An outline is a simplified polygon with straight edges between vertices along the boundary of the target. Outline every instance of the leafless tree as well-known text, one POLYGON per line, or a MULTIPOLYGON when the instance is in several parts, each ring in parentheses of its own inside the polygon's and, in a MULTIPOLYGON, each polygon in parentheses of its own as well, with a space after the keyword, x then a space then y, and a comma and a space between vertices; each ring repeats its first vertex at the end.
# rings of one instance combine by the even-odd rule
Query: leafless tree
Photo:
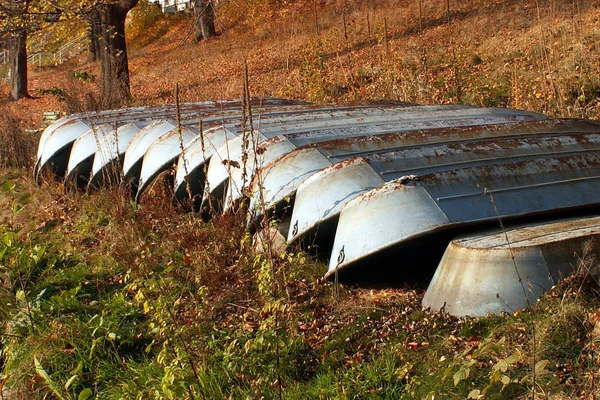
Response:
POLYGON ((101 65, 101 102, 104 107, 112 107, 120 105, 131 97, 128 61, 125 34, 125 20, 129 11, 137 4, 138 0, 110 0, 95 3, 83 9, 83 14, 89 19, 91 27, 95 27, 99 42, 98 55, 101 65))
POLYGON ((208 39, 211 37, 216 35, 215 24, 215 19, 214 0, 194 0, 194 33, 195 41, 198 42, 204 39, 208 39))
POLYGON ((10 82, 9 99, 13 100, 17 100, 21 98, 29 97, 27 85, 27 51, 26 46, 28 33, 35 25, 32 20, 29 8, 32 0, 2 0, 0 3, 0 34, 6 41, 9 53, 10 75, 10 82))

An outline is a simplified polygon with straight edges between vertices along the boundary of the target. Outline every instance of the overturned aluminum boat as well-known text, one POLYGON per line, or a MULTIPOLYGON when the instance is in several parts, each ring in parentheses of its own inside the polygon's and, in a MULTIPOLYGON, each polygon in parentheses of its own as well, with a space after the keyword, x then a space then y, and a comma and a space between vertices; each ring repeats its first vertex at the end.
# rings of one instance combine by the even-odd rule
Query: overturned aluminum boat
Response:
POLYGON ((81 187, 87 185, 92 168, 94 158, 97 148, 98 143, 105 140, 110 137, 116 137, 118 129, 115 126, 115 124, 103 124, 93 127, 84 133, 75 140, 72 146, 66 172, 66 180, 74 183, 77 187, 81 187))
MULTIPOLYGON (((169 117, 174 116, 176 111, 174 105, 159 105, 161 106, 139 107, 74 114, 57 120, 45 129, 41 136, 38 148, 37 159, 34 172, 36 177, 44 166, 51 163, 53 172, 60 176, 64 175, 67 167, 71 146, 76 139, 94 126, 104 124, 120 125, 125 122, 133 121, 149 123, 152 119, 169 117)), ((195 103, 186 103, 181 105, 181 112, 185 114, 195 112, 199 109, 214 108, 218 103, 210 101, 195 103)))
MULTIPOLYGON (((128 145, 124 147, 119 145, 120 150, 117 155, 115 152, 104 152, 105 154, 113 154, 108 159, 103 161, 93 173, 96 176, 102 167, 118 157, 123 158, 123 172, 126 177, 133 182, 134 188, 138 182, 135 181, 141 173, 142 160, 145 154, 144 150, 148 150, 152 144, 153 140, 157 140, 165 134, 176 129, 167 130, 178 123, 174 120, 159 120, 153 122, 142 132, 134 140, 129 153, 127 167, 124 160, 128 145)), ((197 132, 202 124, 209 127, 214 125, 218 125, 235 120, 241 119, 241 111, 234 107, 224 107, 216 113, 211 110, 207 113, 200 111, 193 115, 188 115, 181 118, 179 122, 183 130, 187 132, 193 132, 196 137, 201 136, 197 132)), ((260 110, 269 110, 269 112, 291 112, 294 110, 303 110, 309 107, 315 107, 303 103, 291 105, 279 105, 277 101, 271 102, 266 100, 261 104, 253 104, 260 110)), ((149 183, 150 175, 155 176, 161 171, 157 170, 144 177, 144 182, 149 183)), ((172 159, 160 164, 160 168, 165 168, 172 159)), ((207 130, 214 131, 219 135, 222 133, 215 127, 207 130)), ((127 137, 127 145, 132 141, 133 137, 127 137)), ((94 176, 91 180, 98 180, 94 176)), ((126 142, 124 141, 119 138, 120 142, 126 142)), ((217 141, 218 137, 213 139, 217 141)))
POLYGON ((589 261, 584 258, 599 255, 598 239, 600 241, 600 216, 544 222, 470 234, 452 240, 444 254, 423 299, 422 304, 436 310, 443 310, 454 316, 483 316, 489 313, 511 312, 536 304, 539 298, 562 278, 577 272, 585 274, 597 274, 598 270, 590 269, 589 261))
MULTIPOLYGON (((412 130, 406 131, 407 126, 392 134, 371 135, 318 143, 298 148, 276 159, 265 166, 250 187, 251 199, 248 226, 252 226, 262 216, 262 203, 257 188, 262 187, 262 199, 266 210, 275 209, 277 216, 282 217, 281 210, 285 209, 289 216, 289 209, 299 186, 303 181, 318 171, 342 160, 361 155, 366 155, 421 145, 467 140, 475 138, 500 137, 511 135, 512 125, 519 121, 545 121, 547 117, 509 109, 506 115, 497 115, 493 108, 488 115, 477 116, 472 119, 454 120, 446 123, 451 126, 460 126, 460 128, 445 128, 412 130)), ((440 126, 445 123, 440 121, 440 126)))
POLYGON ((123 173, 125 180, 131 183, 134 187, 134 194, 137 190, 137 185, 141 171, 143 157, 150 146, 163 135, 177 128, 176 122, 167 120, 159 120, 147 126, 135 134, 129 143, 125 152, 123 163, 123 173))
MULTIPOLYGON (((168 118, 174 118, 176 114, 176 108, 173 104, 147 107, 137 107, 76 114, 61 118, 46 128, 41 136, 38 148, 36 164, 34 170, 34 175, 37 180, 41 170, 47 166, 57 175, 61 177, 65 174, 72 144, 78 137, 96 125, 105 124, 121 125, 130 122, 143 123, 147 124, 154 120, 168 118)), ((201 111, 215 113, 228 108, 241 109, 242 104, 241 100, 227 100, 223 101, 207 101, 195 103, 181 103, 179 110, 182 117, 193 115, 201 111)), ((256 107, 280 106, 306 104, 308 103, 287 100, 266 98, 262 99, 251 99, 251 104, 256 107)))
MULTIPOLYGON (((228 151, 239 147, 239 151, 243 152, 241 143, 245 142, 247 147, 251 148, 256 145, 256 139, 250 137, 253 127, 257 129, 275 129, 286 131, 291 128, 291 124, 301 125, 305 124, 309 125, 324 119, 330 120, 337 116, 342 116, 350 112, 356 112, 374 107, 369 105, 323 106, 308 105, 303 107, 275 108, 260 110, 254 109, 252 127, 250 121, 242 122, 223 121, 221 126, 206 129, 184 149, 184 155, 178 163, 175 185, 176 196, 181 199, 203 195, 207 164, 213 156, 221 149, 223 154, 219 155, 221 162, 225 159, 235 161, 231 164, 236 165, 235 155, 228 151)), ((213 170, 218 170, 217 166, 213 166, 213 170)))
POLYGON ((235 137, 237 133, 227 129, 225 125, 221 125, 205 130, 203 129, 185 148, 183 153, 178 160, 174 185, 175 189, 175 197, 181 200, 188 198, 197 202, 196 207, 198 209, 204 190, 205 174, 205 170, 211 157, 226 141, 235 137))
MULTIPOLYGON (((153 143, 163 135, 177 129, 177 122, 173 120, 161 120, 153 123, 143 129, 134 136, 130 142, 126 150, 123 163, 123 173, 126 181, 131 182, 135 192, 139 182, 142 166, 142 161, 147 151, 153 143)), ((215 113, 211 111, 207 113, 199 112, 180 121, 181 127, 186 127, 193 131, 198 132, 201 120, 208 127, 226 122, 236 121, 242 118, 242 111, 236 108, 224 108, 219 112, 215 113)), ((283 109, 287 111, 298 108, 303 109, 310 106, 302 105, 296 106, 284 106, 283 109)), ((268 109, 271 107, 278 109, 275 105, 271 106, 269 103, 265 103, 268 109)))
POLYGON ((184 153, 184 149, 192 140, 198 136, 197 131, 186 127, 176 128, 164 134, 151 144, 143 157, 136 197, 137 199, 153 180, 156 177, 163 171, 175 165, 180 154, 184 153))
POLYGON ((255 132, 254 146, 261 151, 248 152, 246 163, 242 162, 244 153, 241 137, 231 140, 219 150, 215 156, 219 160, 228 160, 223 163, 211 163, 208 170, 207 179, 211 189, 211 196, 218 198, 224 194, 224 209, 230 207, 241 197, 255 172, 277 158, 292 151, 300 146, 328 141, 354 137, 382 135, 397 132, 457 126, 477 125, 510 120, 515 121, 547 119, 540 114, 506 109, 491 109, 462 106, 407 106, 387 108, 375 107, 368 110, 360 110, 344 115, 332 115, 333 119, 287 126, 285 131, 277 128, 262 127, 255 132), (231 165, 244 166, 237 168, 231 165))
POLYGON ((110 135, 103 138, 97 143, 97 148, 93 157, 93 161, 89 186, 94 187, 98 187, 105 183, 117 183, 121 181, 122 175, 122 163, 124 154, 127 147, 134 135, 142 129, 144 125, 137 123, 126 123, 118 128, 115 135, 110 135))
POLYGON ((430 278, 433 273, 432 262, 436 264, 449 240, 447 236, 476 225, 542 215, 548 216, 566 211, 573 212, 598 207, 600 199, 600 150, 586 150, 567 154, 539 154, 526 159, 519 157, 517 161, 500 160, 468 168, 460 168, 418 176, 409 175, 390 182, 376 189, 363 193, 346 204, 340 214, 327 276, 337 276, 352 280, 362 267, 368 266, 370 275, 377 275, 372 270, 384 265, 401 279, 410 279, 415 275, 430 278))
MULTIPOLYGON (((136 190, 140 177, 143 159, 150 146, 163 135, 175 129, 176 121, 161 120, 154 123, 134 136, 126 151, 123 164, 123 171, 126 180, 132 183, 134 190, 136 190)), ((241 110, 235 109, 224 109, 217 113, 199 113, 180 121, 182 127, 187 127, 199 133, 200 123, 209 128, 215 142, 225 142, 228 136, 240 134, 244 129, 241 125, 233 123, 243 119, 241 110), (239 127, 237 132, 233 133, 230 127, 239 127)), ((322 109, 316 106, 303 104, 299 105, 276 107, 266 103, 267 107, 259 108, 259 121, 267 116, 294 115, 303 115, 309 113, 322 112, 322 109)), ((366 106, 352 106, 349 108, 363 108, 366 106)))
POLYGON ((38 147, 37 160, 34 169, 34 178, 38 180, 40 172, 48 165, 52 173, 63 178, 67 168, 70 152, 73 141, 91 128, 92 124, 84 120, 72 116, 67 118, 62 118, 50 125, 43 133, 38 147))
MULTIPOLYGON (((321 246, 330 247, 339 214, 344 205, 356 196, 405 175, 415 174, 419 175, 462 167, 491 163, 503 158, 509 159, 518 156, 534 156, 538 154, 569 152, 600 148, 600 123, 592 121, 570 120, 546 120, 506 125, 495 125, 432 131, 427 135, 406 135, 403 145, 391 150, 368 154, 363 153, 358 157, 332 164, 340 159, 338 143, 330 148, 303 148, 296 156, 299 160, 285 160, 272 167, 281 169, 286 165, 300 166, 313 164, 320 159, 323 166, 329 162, 330 166, 312 175, 298 186, 292 212, 291 223, 292 228, 288 236, 288 241, 302 240, 306 244, 316 240, 321 246), (319 238, 314 237, 318 231, 319 238)), ((295 187, 289 184, 280 186, 272 198, 279 200, 283 196, 291 196, 295 187)), ((286 176, 280 171, 278 175, 286 176)))

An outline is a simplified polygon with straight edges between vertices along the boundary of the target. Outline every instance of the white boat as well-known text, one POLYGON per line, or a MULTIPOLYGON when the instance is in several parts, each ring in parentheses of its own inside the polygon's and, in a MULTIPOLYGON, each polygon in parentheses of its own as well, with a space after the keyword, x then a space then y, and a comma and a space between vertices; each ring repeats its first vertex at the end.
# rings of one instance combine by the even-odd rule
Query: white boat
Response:
MULTIPOLYGON (((175 115, 175 105, 160 105, 156 106, 137 107, 73 114, 57 120, 45 129, 40 138, 38 149, 36 165, 34 171, 36 178, 42 168, 50 164, 53 172, 61 177, 65 174, 72 144, 76 139, 94 126, 105 124, 119 125, 132 121, 143 122, 158 118, 170 117, 175 115)), ((214 108, 222 103, 207 101, 196 103, 185 103, 181 105, 180 110, 183 115, 194 113, 199 109, 214 108)))
MULTIPOLYGON (((143 129, 134 136, 126 150, 123 165, 123 171, 125 180, 131 183, 135 194, 139 182, 141 171, 143 158, 151 145, 163 135, 176 128, 177 124, 174 120, 162 120, 157 121, 143 129)), ((230 135, 227 131, 229 126, 232 125, 232 121, 238 121, 242 118, 241 111, 236 108, 224 109, 217 113, 212 112, 206 113, 199 112, 190 117, 180 121, 182 127, 186 127, 195 132, 199 135, 200 122, 210 130, 211 126, 215 141, 223 141, 230 135), (224 138, 216 138, 222 134, 224 138), (224 124, 225 128, 219 129, 224 124)), ((261 117, 263 111, 268 115, 277 115, 290 113, 299 114, 314 112, 315 106, 301 104, 301 105, 277 107, 264 103, 262 108, 253 110, 261 117)))
MULTIPOLYGON (((244 151, 241 138, 234 138, 219 149, 213 158, 219 161, 210 163, 207 174, 207 181, 210 187, 212 199, 224 199, 224 209, 231 207, 244 193, 255 171, 259 170, 273 160, 301 146, 328 141, 354 137, 382 135, 396 132, 447 127, 484 124, 488 121, 513 118, 513 121, 542 119, 547 117, 532 113, 505 109, 491 109, 462 106, 404 106, 402 107, 374 107, 367 109, 341 113, 334 113, 312 121, 289 121, 285 127, 262 125, 251 139, 250 149, 255 148, 260 150, 256 159, 253 151, 244 151), (247 154, 247 161, 243 161, 243 154, 247 154)), ((204 202, 208 202, 208 196, 205 196, 204 202)))
POLYGON ((188 198, 195 201, 198 209, 204 192, 205 170, 211 157, 226 141, 235 137, 237 133, 230 130, 224 125, 219 125, 214 127, 202 130, 195 138, 190 141, 185 149, 182 157, 179 157, 176 169, 175 183, 175 197, 181 200, 188 198))
MULTIPOLYGON (((262 154, 260 174, 255 174, 255 178, 249 186, 250 202, 250 226, 252 221, 259 220, 262 214, 262 200, 267 210, 279 207, 289 208, 290 199, 292 199, 299 184, 313 173, 337 161, 361 154, 368 154, 406 145, 411 141, 423 140, 425 143, 429 134, 428 130, 436 130, 427 123, 417 119, 416 121, 403 122, 394 128, 394 133, 389 133, 389 127, 374 125, 371 133, 366 133, 362 136, 353 136, 324 142, 320 141, 299 147, 295 145, 298 137, 280 136, 264 143, 269 149, 262 154), (258 190, 259 186, 262 190, 262 195, 258 190)), ((502 110, 488 109, 478 114, 455 119, 451 117, 444 121, 437 121, 436 125, 444 127, 444 125, 465 127, 474 126, 486 126, 490 124, 510 124, 519 121, 532 121, 548 119, 544 116, 516 110, 502 110)), ((242 196, 240 191, 230 190, 227 194, 226 206, 230 206, 242 196)), ((239 171, 233 171, 231 182, 236 186, 240 186, 239 171)), ((464 114, 465 110, 458 110, 456 114, 464 114)))
POLYGON ((124 154, 123 167, 123 175, 126 181, 132 184, 135 194, 137 191, 137 186, 141 171, 143 157, 150 146, 163 135, 172 130, 177 128, 176 122, 168 120, 159 120, 145 127, 136 133, 130 141, 124 154))
POLYGON ((122 163, 124 154, 127 147, 134 135, 146 125, 138 123, 126 123, 118 128, 115 135, 110 135, 103 138, 97 143, 97 148, 93 158, 92 168, 90 182, 90 187, 98 187, 105 183, 117 183, 121 181, 122 177, 122 163))
MULTIPOLYGON (((222 149, 225 157, 233 156, 226 151, 236 145, 229 146, 228 142, 239 143, 244 135, 248 135, 251 130, 249 119, 244 126, 238 117, 236 121, 225 121, 217 127, 205 126, 202 135, 198 134, 198 138, 194 139, 184 151, 184 156, 178 162, 175 184, 175 195, 180 199, 191 197, 204 196, 205 171, 212 156, 222 149)), ((328 106, 304 105, 295 107, 279 108, 253 108, 252 112, 253 116, 252 121, 253 129, 262 129, 267 126, 274 127, 284 130, 288 129, 287 125, 293 121, 297 123, 309 123, 315 119, 324 118, 334 112, 338 115, 353 110, 368 108, 370 106, 358 105, 338 106, 334 107, 328 106)), ((218 169, 214 165, 212 169, 218 169)))
MULTIPOLYGON (((358 195, 404 175, 423 174, 464 166, 492 162, 499 158, 538 154, 568 152, 599 148, 600 123, 592 121, 568 120, 547 120, 505 125, 496 125, 436 131, 431 131, 429 135, 405 136, 403 145, 389 151, 367 154, 363 152, 360 156, 335 163, 340 159, 338 148, 322 149, 318 152, 308 147, 296 156, 309 160, 320 159, 331 162, 329 166, 314 174, 298 185, 281 185, 273 198, 279 199, 283 196, 293 196, 293 190, 297 189, 291 216, 291 230, 288 235, 288 241, 301 240, 308 244, 316 240, 322 245, 331 244, 339 213, 345 204, 358 195), (314 237, 318 230, 319 238, 314 237)), ((273 168, 283 165, 305 165, 301 162, 286 160, 281 164, 277 164, 273 168)))
POLYGON ((136 198, 138 198, 153 180, 163 171, 176 165, 178 159, 186 147, 192 140, 198 136, 197 130, 193 130, 187 127, 176 128, 164 134, 154 141, 143 156, 136 198))
POLYGON ((98 143, 109 137, 117 135, 117 128, 112 124, 103 124, 93 127, 78 137, 73 143, 70 153, 69 160, 66 171, 66 180, 72 182, 78 187, 86 186, 89 180, 94 158, 96 152, 98 143))
MULTIPOLYGON (((34 175, 37 180, 41 170, 49 166, 52 172, 61 177, 65 175, 72 144, 80 136, 94 126, 105 124, 110 124, 118 126, 130 122, 141 123, 159 119, 175 118, 177 111, 176 106, 172 104, 167 105, 147 106, 75 114, 59 119, 45 129, 41 136, 38 148, 36 164, 34 170, 34 175)), ((182 103, 179 108, 179 113, 183 118, 201 112, 218 114, 225 109, 236 109, 241 111, 242 104, 241 100, 226 100, 222 101, 208 101, 193 103, 182 103)), ((298 105, 307 103, 288 100, 267 98, 263 99, 251 99, 251 105, 259 107, 298 105)))
POLYGON ((422 305, 435 310, 443 310, 454 316, 484 316, 489 313, 513 312, 536 304, 539 298, 561 279, 575 273, 598 275, 596 263, 590 264, 590 260, 600 255, 600 248, 596 245, 600 239, 600 216, 591 217, 562 219, 473 233, 453 239, 448 246, 422 300, 422 305))
POLYGON ((327 276, 339 275, 351 280, 358 275, 391 279, 387 273, 375 272, 378 267, 408 279, 414 274, 433 273, 432 261, 438 262, 447 243, 447 236, 466 229, 479 229, 482 225, 496 223, 500 219, 508 221, 543 215, 549 217, 560 212, 577 212, 600 206, 600 151, 583 151, 570 154, 553 154, 535 155, 529 159, 501 160, 471 167, 454 169, 422 175, 410 175, 402 177, 355 197, 342 208, 337 227, 327 276))

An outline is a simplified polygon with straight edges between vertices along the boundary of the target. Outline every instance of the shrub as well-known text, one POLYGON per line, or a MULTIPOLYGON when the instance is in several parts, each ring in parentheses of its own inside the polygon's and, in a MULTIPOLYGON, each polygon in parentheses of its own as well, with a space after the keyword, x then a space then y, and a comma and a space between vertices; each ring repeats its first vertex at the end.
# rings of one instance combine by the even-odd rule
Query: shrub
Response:
POLYGON ((31 166, 34 160, 34 156, 37 145, 37 135, 31 131, 24 131, 20 125, 18 120, 10 111, 6 110, 0 116, 0 167, 9 168, 27 168, 31 166))
POLYGON ((127 28, 127 40, 135 46, 142 46, 150 43, 167 32, 169 28, 168 20, 174 19, 171 16, 163 14, 159 4, 145 0, 141 0, 138 4, 130 13, 131 17, 131 21, 127 28))

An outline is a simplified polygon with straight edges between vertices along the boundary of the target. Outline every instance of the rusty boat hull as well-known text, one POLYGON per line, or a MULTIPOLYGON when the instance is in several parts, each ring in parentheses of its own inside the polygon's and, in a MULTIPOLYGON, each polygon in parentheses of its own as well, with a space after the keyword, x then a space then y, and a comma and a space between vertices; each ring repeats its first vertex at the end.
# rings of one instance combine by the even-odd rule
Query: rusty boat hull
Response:
MULTIPOLYGON (((243 155, 247 153, 242 148, 242 139, 232 139, 215 154, 219 160, 227 160, 227 163, 210 163, 206 179, 212 190, 211 194, 213 198, 222 198, 225 210, 241 198, 255 173, 274 160, 290 152, 299 147, 322 142, 358 137, 383 135, 397 132, 446 127, 484 124, 493 120, 531 120, 548 118, 538 114, 505 109, 486 109, 464 106, 406 106, 384 108, 380 107, 348 113, 332 115, 330 119, 299 124, 288 124, 285 131, 275 127, 258 130, 253 140, 260 151, 250 152, 246 155, 247 159, 243 162, 243 155), (232 163, 240 166, 240 168, 232 168, 232 163)), ((251 192, 257 192, 251 188, 251 192)))
MULTIPOLYGON (((323 246, 330 245, 340 211, 347 202, 361 194, 402 176, 414 174, 418 175, 465 166, 496 162, 501 158, 507 158, 540 154, 591 150, 599 148, 600 123, 590 121, 568 120, 547 120, 506 125, 483 126, 445 130, 434 132, 423 138, 420 145, 416 145, 415 138, 406 138, 404 145, 389 151, 366 154, 336 163, 314 174, 300 184, 296 193, 291 219, 292 228, 288 236, 289 241, 300 241, 311 243, 316 240, 323 246)), ((338 157, 330 157, 330 161, 337 161, 338 157)))
POLYGON ((600 215, 583 218, 557 220, 474 233, 453 239, 446 250, 422 301, 423 306, 457 316, 484 316, 489 313, 513 312, 536 304, 539 298, 561 279, 575 273, 596 275, 597 271, 586 264, 586 258, 600 255, 598 244, 600 237, 600 215))
POLYGON ((548 217, 564 212, 580 212, 598 208, 600 196, 600 151, 585 151, 557 156, 552 154, 537 155, 530 160, 502 161, 466 168, 460 168, 418 176, 406 176, 387 183, 380 187, 364 193, 349 201, 341 211, 337 227, 327 275, 352 280, 357 276, 365 276, 365 268, 372 277, 377 266, 384 266, 402 279, 410 279, 415 274, 429 280, 449 240, 448 236, 460 231, 498 223, 498 220, 514 221, 525 218, 548 217))

